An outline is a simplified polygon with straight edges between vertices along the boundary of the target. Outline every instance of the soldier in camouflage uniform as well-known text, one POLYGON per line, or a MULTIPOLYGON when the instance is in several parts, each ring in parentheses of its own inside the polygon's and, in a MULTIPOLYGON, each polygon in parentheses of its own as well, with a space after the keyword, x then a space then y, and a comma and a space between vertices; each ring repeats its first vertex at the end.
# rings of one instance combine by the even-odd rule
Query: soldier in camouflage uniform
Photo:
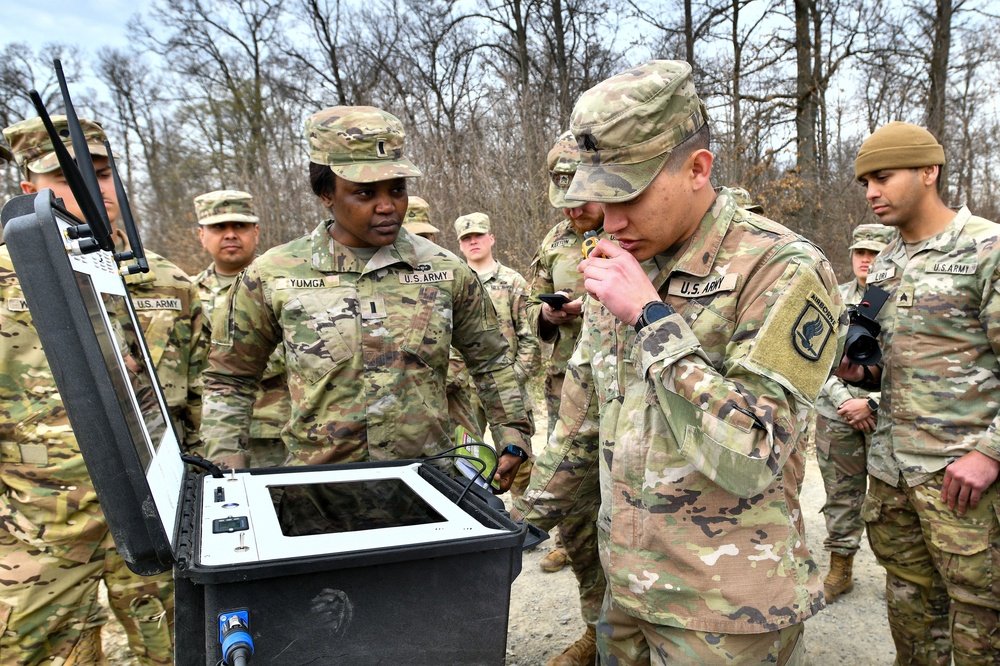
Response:
MULTIPOLYGON (((583 234, 593 230, 603 237, 603 211, 598 203, 568 200, 566 194, 580 161, 579 150, 571 132, 566 131, 559 137, 546 158, 550 177, 549 200, 554 208, 561 209, 566 218, 551 229, 542 242, 532 263, 529 319, 542 342, 543 354, 547 356, 545 390, 548 413, 548 436, 550 441, 557 422, 560 399, 567 364, 580 332, 584 294, 583 277, 576 267, 584 257, 582 252, 583 234), (557 310, 540 300, 540 293, 564 293, 571 301, 557 310)), ((586 488, 579 492, 575 511, 568 515, 548 516, 537 509, 526 518, 554 535, 554 548, 538 563, 544 572, 558 572, 568 561, 578 581, 582 616, 587 627, 583 636, 550 661, 548 666, 568 666, 592 664, 596 656, 596 627, 605 592, 606 583, 598 552, 596 519, 600 501, 600 492, 595 474, 586 488)), ((562 444, 552 442, 537 459, 532 474, 532 483, 542 488, 550 481, 563 457, 562 444)))
MULTIPOLYGON (((203 247, 213 257, 213 263, 195 278, 203 305, 206 323, 210 325, 215 310, 225 310, 230 288, 241 271, 253 261, 259 238, 259 219, 254 213, 251 194, 233 190, 220 190, 197 196, 194 201, 199 223, 198 234, 203 247)), ((289 400, 285 377, 283 347, 279 345, 272 354, 258 389, 250 429, 248 446, 251 467, 281 466, 285 457, 285 450, 280 434, 289 416, 289 400)))
MULTIPOLYGON (((450 433, 460 425, 478 439, 482 439, 486 424, 479 422, 477 418, 481 411, 475 392, 475 386, 460 353, 453 346, 450 351, 448 376, 446 389, 449 415, 451 419, 450 433)), ((430 223, 429 205, 424 199, 414 196, 408 196, 408 205, 403 228, 412 234, 423 237, 435 243, 440 230, 430 223)), ((519 475, 524 473, 519 469, 519 475)))
MULTIPOLYGON (((108 618, 97 602, 100 580, 106 584, 112 609, 124 626, 131 649, 142 664, 172 664, 173 595, 171 573, 144 578, 131 573, 113 543, 27 308, 6 247, 0 248, 0 294, 3 300, 0 345, 0 399, 5 409, 0 424, 0 557, 4 571, 0 587, 0 664, 104 664, 99 631, 108 618)), ((200 400, 199 389, 190 379, 201 371, 205 346, 199 346, 202 311, 193 283, 174 266, 150 253, 151 274, 137 276, 130 288, 182 440, 196 448, 200 400)), ((25 194, 51 188, 71 213, 83 217, 61 173, 51 143, 39 119, 21 122, 4 130, 24 177, 21 186, 25 194)), ((82 118, 110 220, 116 222, 118 210, 101 126, 82 118)), ((66 132, 65 116, 53 116, 55 127, 66 132)))
MULTIPOLYGON (((515 358, 515 373, 518 383, 526 389, 528 381, 538 370, 540 357, 538 341, 530 325, 527 312, 528 292, 528 283, 519 273, 495 260, 492 249, 495 243, 489 217, 483 213, 473 213, 456 218, 454 227, 459 240, 460 249, 486 289, 496 309, 500 322, 501 330, 515 358)), ((519 497, 527 486, 531 471, 531 458, 520 468, 511 490, 512 496, 519 497)), ((477 422, 481 429, 485 429, 485 415, 478 397, 474 395, 474 388, 470 385, 477 422)), ((526 405, 529 419, 533 421, 533 412, 529 401, 526 405)))
MULTIPOLYGON (((826 501, 823 507, 828 535, 823 545, 831 554, 830 570, 824 581, 824 591, 827 603, 833 601, 853 588, 853 559, 859 547, 864 525, 860 513, 867 486, 866 479, 867 450, 871 435, 875 428, 875 417, 880 394, 860 387, 851 386, 838 377, 831 375, 816 402, 816 439, 817 459, 826 491, 826 501)), ((857 305, 862 301, 869 269, 876 256, 886 245, 894 231, 889 227, 868 224, 857 227, 853 233, 853 242, 850 247, 854 279, 839 286, 841 297, 846 305, 857 305)))
POLYGON ((406 179, 421 174, 402 153, 404 132, 397 118, 372 107, 331 107, 306 119, 311 186, 333 218, 320 223, 311 234, 266 252, 251 264, 233 287, 225 318, 217 317, 206 383, 203 435, 211 458, 232 466, 245 466, 247 433, 257 383, 276 344, 284 343, 292 415, 282 434, 291 464, 308 465, 433 456, 452 446, 445 391, 449 349, 453 344, 464 356, 487 411, 495 440, 503 450, 497 475, 505 491, 530 450, 531 427, 509 353, 492 304, 472 270, 452 253, 400 228, 407 206, 406 179))
POLYGON ((938 191, 945 150, 926 129, 897 121, 877 130, 863 142, 855 162, 856 177, 866 189, 866 199, 880 222, 900 232, 877 257, 867 281, 889 292, 889 299, 879 314, 882 366, 867 368, 842 362, 837 374, 852 382, 865 382, 881 389, 877 424, 868 455, 869 491, 862 508, 872 550, 887 572, 886 593, 889 621, 900 664, 996 664, 1000 649, 1000 574, 1000 494, 997 479, 1000 468, 1000 443, 997 392, 1000 385, 1000 225, 972 215, 965 206, 957 212, 944 204, 938 191))
POLYGON ((838 330, 841 307, 835 276, 820 249, 778 224, 740 208, 727 190, 712 191, 707 112, 694 91, 688 63, 654 60, 608 79, 583 94, 574 108, 571 127, 583 158, 566 196, 603 202, 605 230, 616 240, 600 239, 594 254, 580 265, 589 295, 580 339, 568 366, 555 440, 566 448, 563 460, 549 485, 530 488, 524 499, 551 512, 572 510, 576 494, 599 471, 602 500, 598 521, 600 552, 609 585, 597 635, 601 664, 804 663, 803 622, 823 606, 819 574, 791 508, 797 501, 785 470, 805 431, 815 401, 838 355, 838 330))

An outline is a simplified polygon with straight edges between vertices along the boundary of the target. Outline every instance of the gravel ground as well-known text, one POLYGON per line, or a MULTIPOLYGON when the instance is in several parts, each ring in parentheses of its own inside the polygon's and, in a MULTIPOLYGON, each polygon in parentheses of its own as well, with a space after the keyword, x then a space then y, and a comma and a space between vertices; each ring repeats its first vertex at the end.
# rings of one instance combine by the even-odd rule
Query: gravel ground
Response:
MULTIPOLYGON (((543 573, 537 563, 549 551, 548 540, 533 551, 524 553, 522 572, 512 585, 507 656, 507 666, 542 666, 583 634, 584 626, 580 617, 575 578, 568 566, 558 573, 543 573)), ((810 659, 815 664, 838 664, 868 666, 892 665, 895 653, 886 621, 884 602, 884 575, 866 544, 855 559, 855 583, 854 590, 807 622, 805 636, 810 659)), ((822 481, 814 456, 810 455, 803 489, 802 504, 806 520, 807 537, 823 573, 828 569, 828 554, 821 548, 826 529, 820 512, 825 496, 822 481)), ((116 622, 111 622, 104 630, 105 649, 111 666, 131 666, 136 663, 130 657, 116 622)))

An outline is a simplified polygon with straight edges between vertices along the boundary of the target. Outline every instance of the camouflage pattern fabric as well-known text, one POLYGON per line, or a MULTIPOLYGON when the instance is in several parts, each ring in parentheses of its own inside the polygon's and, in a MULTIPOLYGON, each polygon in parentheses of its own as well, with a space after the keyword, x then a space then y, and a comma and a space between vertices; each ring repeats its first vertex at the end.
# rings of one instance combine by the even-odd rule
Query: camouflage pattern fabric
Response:
MULTIPOLYGON (((581 613, 586 624, 596 625, 605 592, 606 582, 598 551, 596 518, 600 502, 600 490, 594 468, 590 485, 578 491, 579 503, 570 511, 547 513, 537 509, 525 517, 545 530, 558 530, 580 588, 581 613)), ((576 233, 568 218, 554 226, 543 240, 531 264, 531 280, 528 318, 536 335, 540 335, 541 301, 538 294, 564 291, 572 299, 585 295, 582 275, 576 269, 582 258, 582 236, 576 233)), ((580 332, 582 319, 578 318, 567 325, 558 326, 554 337, 542 343, 542 354, 546 362, 545 398, 548 416, 548 446, 534 461, 531 482, 540 487, 549 486, 564 456, 564 443, 553 442, 552 437, 558 418, 565 370, 580 332)), ((606 237, 599 228, 599 235, 606 237)))
MULTIPOLYGON (((255 467, 281 466, 285 458, 285 451, 281 436, 281 430, 288 421, 290 407, 287 386, 285 380, 285 368, 283 346, 278 344, 270 357, 256 394, 249 435, 250 466, 255 467)), ((216 313, 226 311, 230 288, 238 276, 223 276, 218 274, 213 263, 195 278, 205 313, 205 322, 211 325, 216 313)))
POLYGON ((899 235, 875 259, 867 282, 891 293, 878 318, 883 330, 879 340, 883 354, 882 390, 877 427, 869 453, 870 490, 862 511, 874 553, 887 572, 887 600, 890 622, 899 655, 913 650, 946 659, 948 626, 956 663, 990 663, 967 655, 999 652, 1000 579, 995 575, 1000 533, 996 518, 1000 512, 996 482, 983 494, 978 507, 961 516, 940 503, 940 487, 946 465, 974 449, 994 459, 1000 458, 1000 441, 995 393, 1000 371, 997 354, 1000 344, 1000 253, 996 251, 1000 226, 961 209, 943 232, 907 252, 899 235), (941 590, 951 599, 951 619, 941 590))
MULTIPOLYGON (((836 410, 849 399, 870 397, 878 403, 881 394, 850 385, 831 374, 815 404, 817 415, 816 438, 817 460, 825 486, 826 498, 822 511, 825 517, 827 533, 823 546, 829 551, 845 556, 852 556, 857 552, 864 529, 860 514, 867 487, 867 452, 871 434, 854 428, 836 410)), ((839 286, 843 302, 847 305, 856 305, 861 301, 865 289, 856 279, 839 286)))
POLYGON ((173 419, 179 442, 185 451, 202 452, 200 431, 202 400, 202 373, 207 363, 208 341, 203 333, 206 325, 203 309, 196 283, 172 262, 152 252, 146 251, 150 272, 127 275, 125 279, 165 398, 173 419))
POLYGON ((244 222, 258 225, 259 219, 254 213, 252 202, 253 196, 246 192, 237 190, 218 190, 200 195, 194 199, 194 203, 199 224, 203 226, 217 224, 225 222, 244 222))
POLYGON ((359 106, 337 106, 324 109, 305 120, 305 130, 311 162, 329 166, 335 175, 355 183, 366 183, 398 178, 417 177, 422 174, 411 161, 403 156, 405 133, 401 123, 394 115, 373 107, 359 106))
POLYGON ((476 212, 458 217, 453 224, 457 236, 460 240, 466 235, 478 233, 479 234, 491 234, 491 222, 489 216, 483 213, 476 212))
POLYGON ((742 634, 773 632, 806 620, 823 607, 819 574, 793 511, 798 478, 785 479, 786 465, 805 432, 815 399, 840 353, 837 329, 842 307, 831 266, 817 247, 778 224, 740 209, 724 189, 692 235, 673 256, 661 255, 645 263, 654 285, 677 312, 637 332, 611 315, 597 302, 589 299, 580 340, 568 367, 555 441, 567 448, 549 485, 530 488, 522 507, 552 514, 572 510, 577 492, 599 466, 602 500, 598 523, 601 555, 613 604, 629 615, 651 623, 698 631, 742 634))
POLYGON ((921 484, 893 486, 873 477, 863 506, 863 517, 867 524, 869 542, 880 564, 886 568, 886 597, 889 623, 900 664, 960 664, 994 664, 1000 652, 1000 583, 996 564, 1000 557, 1000 491, 996 482, 984 492, 977 507, 960 517, 940 499, 944 472, 940 471, 921 484))
POLYGON ((451 423, 450 432, 454 432, 457 426, 461 425, 481 441, 488 424, 485 421, 485 412, 476 392, 475 385, 458 350, 452 347, 449 353, 449 368, 447 376, 446 393, 449 415, 451 423))
POLYGON ((585 202, 566 199, 566 193, 580 162, 579 151, 576 140, 571 131, 565 131, 559 137, 547 156, 547 166, 550 178, 548 197, 551 205, 556 208, 576 208, 585 202))
MULTIPOLYGON (((50 173, 60 168, 53 144, 40 117, 36 117, 19 122, 3 130, 3 134, 10 145, 12 155, 25 174, 29 171, 36 173, 50 173)), ((109 155, 103 141, 107 138, 100 123, 84 118, 79 119, 90 155, 105 156, 109 155)), ((67 116, 58 114, 50 117, 55 130, 60 136, 69 137, 67 116)), ((71 156, 75 157, 74 149, 68 139, 64 139, 64 143, 71 156)))
POLYGON ((996 252, 1000 226, 962 209, 942 233, 928 240, 909 258, 899 235, 878 255, 869 273, 868 284, 886 289, 891 295, 877 318, 883 329, 879 340, 883 353, 882 395, 877 428, 872 439, 868 468, 870 474, 890 484, 917 485, 946 466, 950 460, 974 449, 1000 460, 1000 415, 995 405, 995 387, 1000 374, 997 351, 1000 347, 1000 252, 996 252), (894 344, 897 333, 905 337, 905 344, 894 344))
POLYGON ((637 619, 615 607, 613 601, 609 600, 598 628, 597 640, 600 654, 608 656, 607 663, 617 666, 674 666, 679 664, 713 666, 724 664, 752 666, 763 665, 805 666, 808 662, 806 655, 803 624, 799 623, 772 632, 747 634, 722 634, 686 630, 664 625, 657 625, 637 619))
POLYGON ((611 77, 582 94, 574 106, 570 129, 577 140, 581 162, 566 194, 567 198, 610 203, 630 200, 646 188, 660 171, 673 149, 687 139, 708 122, 707 112, 696 93, 689 64, 682 61, 654 60, 611 77))
MULTIPOLYGON (((3 406, 0 428, 0 553, 4 574, 0 583, 0 664, 58 664, 70 654, 83 632, 107 620, 97 610, 97 584, 102 577, 108 583, 111 605, 125 627, 131 647, 143 664, 172 664, 172 636, 173 608, 171 575, 144 578, 131 573, 115 550, 93 488, 42 349, 6 247, 0 245, 0 402, 3 406)), ((190 351, 172 348, 174 344, 194 345, 191 325, 201 327, 201 306, 196 296, 183 302, 188 309, 169 312, 179 331, 160 328, 161 319, 149 308, 143 316, 150 330, 150 347, 172 388, 171 396, 188 395, 186 366, 190 351)), ((152 280, 135 298, 173 300, 186 290, 180 280, 171 290, 152 280)), ((184 422, 197 427, 196 413, 184 415, 184 422)), ((162 269, 161 260, 150 261, 162 269)))
POLYGON ((206 381, 206 408, 202 432, 211 459, 244 452, 256 385, 275 346, 284 343, 292 415, 282 434, 291 464, 306 465, 433 456, 453 444, 444 388, 452 344, 462 353, 482 399, 498 446, 514 444, 529 452, 532 427, 525 413, 523 393, 514 376, 512 356, 500 331, 495 311, 479 280, 465 263, 436 244, 402 230, 393 245, 379 248, 367 263, 329 236, 330 219, 304 237, 268 251, 247 268, 232 289, 224 326, 216 324, 206 381))

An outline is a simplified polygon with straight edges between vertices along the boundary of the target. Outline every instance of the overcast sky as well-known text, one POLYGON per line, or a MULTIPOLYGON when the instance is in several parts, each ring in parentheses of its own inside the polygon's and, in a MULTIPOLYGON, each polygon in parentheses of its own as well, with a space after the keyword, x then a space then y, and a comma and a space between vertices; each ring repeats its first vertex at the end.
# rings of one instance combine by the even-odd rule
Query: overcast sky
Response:
POLYGON ((0 22, 0 45, 15 42, 27 42, 35 46, 50 42, 76 44, 92 53, 104 45, 127 46, 125 26, 130 17, 150 1, 148 0, 0 0, 3 18, 0 22))

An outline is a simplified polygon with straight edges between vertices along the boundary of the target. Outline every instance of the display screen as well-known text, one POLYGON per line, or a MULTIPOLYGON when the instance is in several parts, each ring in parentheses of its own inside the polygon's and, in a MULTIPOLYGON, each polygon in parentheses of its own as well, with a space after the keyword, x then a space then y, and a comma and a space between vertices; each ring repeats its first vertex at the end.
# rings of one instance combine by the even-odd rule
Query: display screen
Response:
POLYGON ((379 479, 313 484, 272 486, 268 487, 282 533, 286 536, 307 536, 419 525, 444 522, 444 518, 401 479, 379 479))

